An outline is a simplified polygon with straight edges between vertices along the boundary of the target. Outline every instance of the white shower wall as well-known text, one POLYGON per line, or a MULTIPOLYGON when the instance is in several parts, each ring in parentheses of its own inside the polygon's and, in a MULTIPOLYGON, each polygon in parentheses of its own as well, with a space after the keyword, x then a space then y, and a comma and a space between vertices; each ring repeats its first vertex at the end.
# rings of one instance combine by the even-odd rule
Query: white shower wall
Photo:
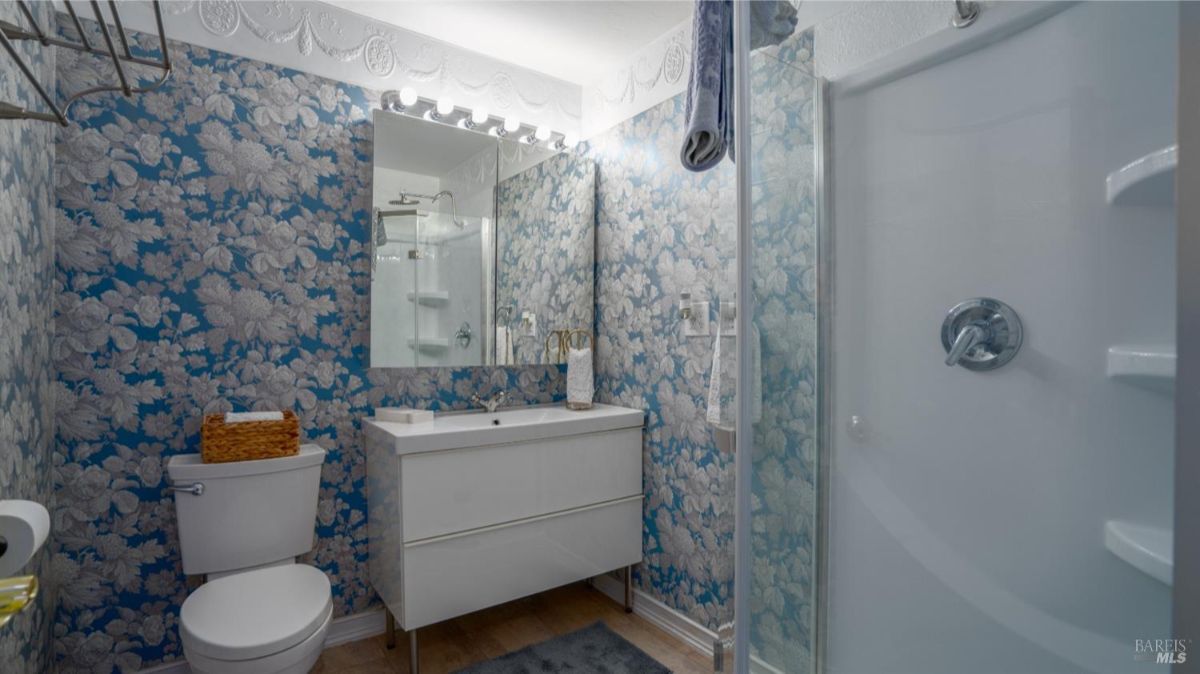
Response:
POLYGON ((1154 386, 1106 377, 1106 351, 1112 345, 1171 345, 1174 334, 1174 211, 1168 201, 1147 205, 1108 205, 1104 177, 1127 162, 1174 142, 1177 8, 1171 3, 1088 3, 1070 7, 1007 38, 854 90, 836 80, 831 84, 833 269, 832 413, 825 663, 829 673, 894 672, 1127 672, 1160 670, 1134 658, 1134 639, 1169 638, 1169 588, 1118 559, 1104 547, 1104 522, 1117 519, 1170 529, 1173 402, 1169 382, 1154 386), (979 295, 1005 300, 1020 314, 1027 334, 1018 358, 995 372, 945 367, 939 333, 947 309, 979 295))

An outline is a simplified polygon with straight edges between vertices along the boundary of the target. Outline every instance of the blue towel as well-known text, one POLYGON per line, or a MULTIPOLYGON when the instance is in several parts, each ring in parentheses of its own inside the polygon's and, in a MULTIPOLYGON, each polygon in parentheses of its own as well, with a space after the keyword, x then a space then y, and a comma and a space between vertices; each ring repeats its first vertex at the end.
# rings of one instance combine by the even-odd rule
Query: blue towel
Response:
POLYGON ((751 49, 780 44, 794 33, 797 23, 797 9, 792 3, 785 0, 756 0, 751 3, 751 49))
POLYGON ((682 165, 688 170, 699 172, 712 168, 723 159, 732 141, 732 4, 730 0, 697 0, 693 17, 693 49, 685 109, 686 129, 681 156, 682 165))
MULTIPOLYGON (((697 0, 693 18, 693 50, 685 108, 686 131, 681 152, 681 162, 686 169, 696 172, 705 171, 719 163, 727 153, 733 158, 734 146, 732 115, 733 49, 732 0, 697 0)), ((797 22, 796 9, 788 0, 760 0, 751 2, 751 49, 780 43, 793 33, 797 22)))

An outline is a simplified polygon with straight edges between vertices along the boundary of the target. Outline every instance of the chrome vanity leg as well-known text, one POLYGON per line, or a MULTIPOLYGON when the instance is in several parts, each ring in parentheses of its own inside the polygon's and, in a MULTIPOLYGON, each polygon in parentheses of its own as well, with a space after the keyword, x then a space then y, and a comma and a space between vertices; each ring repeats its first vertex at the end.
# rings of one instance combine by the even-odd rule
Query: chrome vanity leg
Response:
POLYGON ((419 674, 419 658, 417 634, 416 629, 408 631, 410 648, 410 674, 419 674))
POLYGON ((396 644, 396 628, 394 615, 385 606, 385 642, 387 649, 394 649, 396 644))
POLYGON ((632 573, 633 565, 625 567, 623 575, 624 581, 624 606, 626 613, 633 613, 633 596, 632 573))

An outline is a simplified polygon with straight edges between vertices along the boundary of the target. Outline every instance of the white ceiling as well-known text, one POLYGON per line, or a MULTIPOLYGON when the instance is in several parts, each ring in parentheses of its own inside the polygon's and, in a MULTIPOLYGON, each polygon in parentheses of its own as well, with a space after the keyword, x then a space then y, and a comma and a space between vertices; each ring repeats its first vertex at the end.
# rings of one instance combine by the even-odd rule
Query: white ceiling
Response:
POLYGON ((690 0, 415 0, 401 2, 377 0, 324 0, 330 4, 382 22, 412 30, 467 49, 581 85, 590 83, 608 73, 639 49, 689 17, 692 5, 690 0))

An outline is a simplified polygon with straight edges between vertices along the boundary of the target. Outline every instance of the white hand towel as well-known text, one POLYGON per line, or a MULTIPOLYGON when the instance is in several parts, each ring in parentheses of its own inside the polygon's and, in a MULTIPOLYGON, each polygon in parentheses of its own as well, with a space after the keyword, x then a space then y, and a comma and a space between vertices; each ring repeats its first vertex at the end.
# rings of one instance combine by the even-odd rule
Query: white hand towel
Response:
POLYGON ((262 412, 231 412, 225 414, 225 423, 234 423, 258 421, 279 421, 284 419, 282 411, 264 411, 262 412))
POLYGON ((580 349, 570 348, 568 353, 567 382, 567 401, 572 404, 587 405, 592 404, 594 392, 592 350, 588 348, 580 349))
POLYGON ((496 326, 496 352, 497 356, 496 361, 496 365, 516 365, 511 330, 505 326, 496 326))
MULTIPOLYGON (((713 349, 713 355, 707 401, 706 421, 713 425, 722 425, 722 396, 728 392, 723 389, 723 369, 725 365, 722 353, 722 339, 735 337, 735 335, 724 335, 721 331, 721 322, 718 320, 713 349)), ((761 349, 761 336, 756 326, 751 325, 751 391, 751 421, 756 422, 761 420, 763 408, 761 349)), ((735 394, 732 399, 736 400, 735 394)))
POLYGON ((721 424, 721 402, 722 364, 721 343, 722 339, 721 326, 722 321, 718 318, 714 342, 709 387, 707 401, 706 421, 710 424, 716 426, 721 424))

